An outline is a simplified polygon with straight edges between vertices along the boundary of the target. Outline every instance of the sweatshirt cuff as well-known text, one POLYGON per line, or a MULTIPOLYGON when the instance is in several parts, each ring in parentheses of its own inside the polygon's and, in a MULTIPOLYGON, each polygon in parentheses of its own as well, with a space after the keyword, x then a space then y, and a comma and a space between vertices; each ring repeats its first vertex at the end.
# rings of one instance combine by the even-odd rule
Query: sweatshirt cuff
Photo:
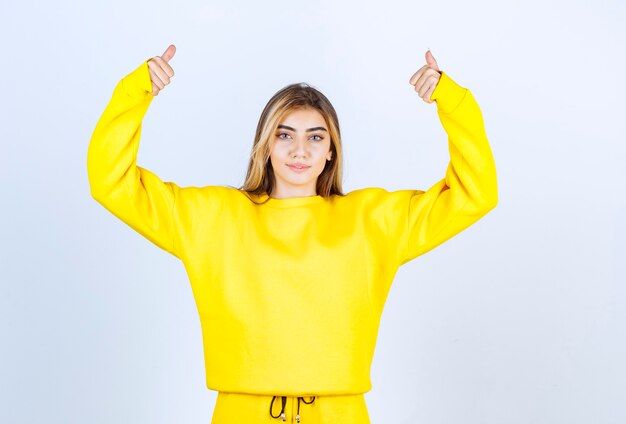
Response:
POLYGON ((125 76, 121 81, 124 92, 131 97, 138 99, 145 99, 149 97, 153 97, 152 92, 152 83, 147 62, 151 59, 147 59, 138 67, 132 72, 125 76))
POLYGON ((462 87, 450 78, 447 73, 441 71, 441 76, 437 86, 436 87, 431 96, 431 100, 436 100, 437 106, 440 111, 448 114, 453 112, 461 102, 465 96, 467 91, 467 88, 462 87))

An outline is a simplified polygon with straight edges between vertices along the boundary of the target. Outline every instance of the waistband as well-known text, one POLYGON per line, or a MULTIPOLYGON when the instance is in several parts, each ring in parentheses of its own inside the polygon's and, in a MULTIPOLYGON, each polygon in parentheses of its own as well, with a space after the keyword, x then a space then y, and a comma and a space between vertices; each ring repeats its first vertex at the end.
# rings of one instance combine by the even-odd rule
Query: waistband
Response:
POLYGON ((363 394, 336 395, 324 396, 314 393, 288 394, 255 394, 218 391, 218 395, 211 424, 221 424, 244 423, 256 424, 265 423, 285 424, 289 423, 298 424, 370 424, 365 398, 363 394))
MULTIPOLYGON (((286 396, 281 396, 282 405, 280 413, 278 415, 274 416, 272 411, 274 402, 278 396, 273 396, 272 400, 270 404, 270 416, 273 418, 280 418, 284 421, 286 421, 285 409, 286 403, 286 396)), ((296 423, 300 423, 300 403, 301 401, 307 404, 312 404, 315 400, 315 396, 312 396, 310 401, 308 402, 304 400, 304 397, 297 397, 298 405, 297 403, 296 423)))

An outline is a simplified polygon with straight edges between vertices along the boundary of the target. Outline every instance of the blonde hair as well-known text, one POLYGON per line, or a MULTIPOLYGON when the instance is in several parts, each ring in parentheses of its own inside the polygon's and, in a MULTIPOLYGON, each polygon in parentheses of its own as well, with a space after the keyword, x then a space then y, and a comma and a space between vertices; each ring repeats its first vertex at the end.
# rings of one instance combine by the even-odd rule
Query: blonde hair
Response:
POLYGON ((316 183, 317 194, 326 197, 336 194, 342 196, 342 164, 343 158, 340 129, 336 111, 326 96, 315 88, 306 83, 295 83, 284 87, 273 95, 266 105, 260 117, 257 127, 246 176, 244 183, 239 189, 250 194, 259 195, 265 193, 269 196, 274 188, 275 178, 270 159, 272 144, 275 132, 282 119, 293 110, 311 108, 316 110, 325 118, 331 141, 330 149, 332 153, 331 160, 326 162, 325 166, 316 183))

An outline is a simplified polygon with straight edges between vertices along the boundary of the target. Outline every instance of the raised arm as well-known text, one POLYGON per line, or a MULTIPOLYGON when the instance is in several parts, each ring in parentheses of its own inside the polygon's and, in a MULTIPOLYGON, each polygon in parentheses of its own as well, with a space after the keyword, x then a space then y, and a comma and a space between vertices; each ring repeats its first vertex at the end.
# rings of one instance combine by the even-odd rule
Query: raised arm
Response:
POLYGON ((399 261, 401 265, 430 250, 455 235, 475 222, 497 205, 497 184, 495 163, 487 138, 481 111, 471 92, 457 84, 444 72, 439 69, 431 53, 426 52, 427 66, 413 76, 410 81, 426 102, 436 101, 439 120, 448 136, 450 159, 444 178, 425 191, 417 190, 401 190, 391 194, 391 206, 401 218, 396 234, 399 245, 399 261))
POLYGON ((175 183, 162 181, 158 176, 146 169, 136 165, 136 161, 141 132, 142 120, 153 98, 169 81, 169 77, 173 76, 173 70, 166 65, 174 54, 175 50, 172 44, 161 57, 157 57, 146 60, 135 70, 119 81, 107 106, 97 123, 89 144, 87 162, 88 175, 92 196, 109 211, 158 246, 180 258, 175 239, 179 224, 179 217, 176 211, 176 204, 182 190, 175 183))

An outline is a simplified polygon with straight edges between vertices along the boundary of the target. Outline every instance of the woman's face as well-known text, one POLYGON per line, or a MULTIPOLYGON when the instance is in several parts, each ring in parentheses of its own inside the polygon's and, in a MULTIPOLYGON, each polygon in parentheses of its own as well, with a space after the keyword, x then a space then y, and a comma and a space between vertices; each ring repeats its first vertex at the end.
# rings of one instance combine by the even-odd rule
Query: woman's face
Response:
POLYGON ((317 110, 310 108, 292 110, 286 115, 279 124, 274 136, 270 158, 275 178, 275 186, 272 194, 274 198, 305 197, 316 195, 316 182, 318 177, 324 169, 326 161, 331 160, 332 154, 330 150, 330 137, 325 119, 317 110), (302 169, 297 168, 298 164, 304 165, 302 169))

